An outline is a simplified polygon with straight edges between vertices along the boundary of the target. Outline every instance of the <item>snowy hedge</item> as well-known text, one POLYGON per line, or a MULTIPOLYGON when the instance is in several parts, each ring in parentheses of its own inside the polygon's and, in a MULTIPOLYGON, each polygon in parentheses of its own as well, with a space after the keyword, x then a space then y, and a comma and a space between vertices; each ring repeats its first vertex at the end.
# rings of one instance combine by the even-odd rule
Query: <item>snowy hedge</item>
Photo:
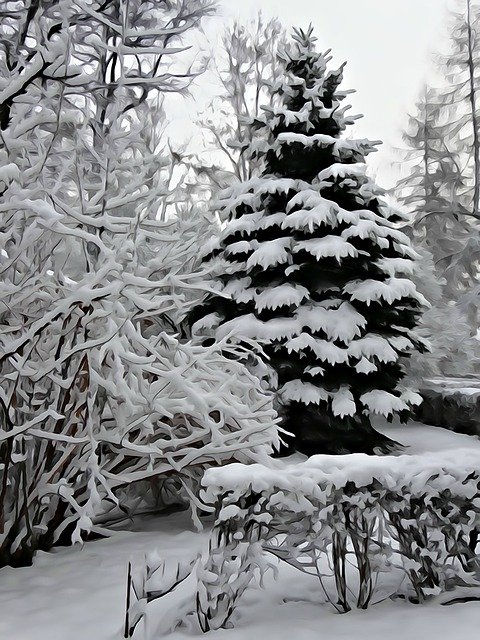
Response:
POLYGON ((480 380, 478 376, 455 377, 425 379, 420 389, 423 400, 422 404, 417 408, 416 415, 419 420, 424 423, 442 427, 460 433, 475 435, 480 435, 480 380))
POLYGON ((216 506, 216 523, 209 557, 200 574, 199 589, 201 608, 210 628, 222 627, 227 623, 235 607, 235 601, 251 581, 255 566, 262 572, 265 566, 265 554, 272 554, 301 570, 317 576, 326 592, 333 587, 337 595, 328 597, 338 611, 345 612, 353 606, 366 609, 371 603, 380 573, 401 571, 407 579, 407 588, 389 592, 421 603, 429 596, 448 590, 458 584, 470 584, 476 579, 475 530, 480 523, 480 454, 466 450, 443 454, 390 457, 372 457, 361 454, 345 456, 315 456, 306 462, 281 468, 235 464, 207 471, 203 480, 205 502, 216 506))

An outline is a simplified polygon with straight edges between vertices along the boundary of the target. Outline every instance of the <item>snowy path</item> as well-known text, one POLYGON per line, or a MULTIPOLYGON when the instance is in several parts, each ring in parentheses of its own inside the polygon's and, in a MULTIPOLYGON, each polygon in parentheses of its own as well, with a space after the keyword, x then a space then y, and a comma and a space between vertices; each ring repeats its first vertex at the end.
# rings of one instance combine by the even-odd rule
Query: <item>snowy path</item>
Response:
MULTIPOLYGON (((187 512, 144 521, 139 531, 116 533, 111 539, 89 543, 82 548, 60 549, 53 553, 40 553, 33 567, 22 569, 3 569, 0 573, 0 640, 120 640, 123 615, 126 566, 131 558, 141 558, 144 552, 156 549, 165 557, 195 555, 205 542, 205 534, 194 533, 187 512)), ((212 633, 207 637, 229 640, 310 640, 334 639, 351 640, 459 640, 476 637, 480 626, 480 603, 469 603, 446 607, 431 605, 420 607, 401 602, 383 602, 366 611, 354 611, 346 615, 337 615, 329 607, 318 603, 323 601, 317 580, 282 565, 278 581, 268 580, 266 590, 252 590, 247 593, 236 615, 234 629, 212 633)), ((434 451, 466 447, 480 447, 480 441, 433 427, 386 427, 385 431, 394 438, 411 447, 411 452, 434 451)), ((192 630, 183 630, 170 635, 171 640, 192 637, 192 630)))

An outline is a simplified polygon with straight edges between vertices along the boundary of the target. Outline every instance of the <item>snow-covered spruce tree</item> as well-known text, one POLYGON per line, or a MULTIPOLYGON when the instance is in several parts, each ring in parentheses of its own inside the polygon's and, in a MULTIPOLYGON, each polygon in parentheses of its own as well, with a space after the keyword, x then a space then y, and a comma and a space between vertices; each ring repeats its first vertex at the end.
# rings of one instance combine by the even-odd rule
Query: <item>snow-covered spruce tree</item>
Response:
POLYGON ((257 134, 255 151, 263 163, 262 175, 226 190, 220 201, 221 214, 230 216, 214 258, 225 266, 220 279, 222 294, 211 298, 197 311, 193 331, 214 330, 215 337, 243 341, 253 338, 262 341, 266 355, 278 378, 278 395, 285 428, 296 435, 295 448, 308 453, 321 452, 373 451, 376 447, 386 447, 391 442, 373 429, 369 418, 375 414, 406 419, 413 404, 420 402, 419 395, 402 386, 404 370, 399 360, 421 345, 414 331, 423 300, 409 277, 415 255, 405 234, 396 227, 401 215, 388 207, 379 190, 366 175, 365 155, 375 148, 368 140, 349 140, 342 135, 355 118, 348 117, 342 103, 348 92, 339 89, 343 70, 327 71, 328 55, 317 53, 311 27, 307 32, 295 30, 293 47, 282 55, 287 73, 273 90, 271 106, 265 107, 263 116, 254 123, 257 134))

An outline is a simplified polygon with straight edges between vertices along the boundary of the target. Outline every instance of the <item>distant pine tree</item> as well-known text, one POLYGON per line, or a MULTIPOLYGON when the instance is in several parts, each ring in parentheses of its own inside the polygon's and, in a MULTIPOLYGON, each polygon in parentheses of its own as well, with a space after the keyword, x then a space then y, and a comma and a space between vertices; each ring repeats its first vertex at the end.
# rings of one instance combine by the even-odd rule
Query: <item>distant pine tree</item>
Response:
MULTIPOLYGON (((407 147, 403 162, 410 169, 397 185, 397 198, 411 214, 411 223, 405 230, 411 238, 414 247, 425 247, 432 258, 437 279, 444 280, 442 287, 442 296, 449 300, 459 300, 473 285, 477 268, 475 245, 478 245, 475 219, 470 215, 471 199, 471 189, 468 178, 462 173, 465 169, 465 150, 463 141, 458 136, 458 124, 452 121, 455 113, 447 98, 438 91, 427 87, 423 95, 416 105, 415 113, 411 115, 404 136, 407 147)), ((469 154, 472 146, 469 142, 467 146, 469 154)))
POLYGON ((365 155, 376 148, 367 140, 351 140, 340 137, 355 118, 346 116, 347 107, 341 105, 348 92, 339 90, 343 70, 327 71, 328 54, 317 53, 311 27, 307 32, 295 30, 293 47, 282 55, 286 76, 273 88, 271 106, 265 107, 263 117, 254 123, 257 139, 250 151, 263 161, 262 174, 223 193, 219 214, 228 220, 215 255, 223 269, 220 280, 223 295, 210 297, 198 312, 193 331, 211 330, 218 340, 226 336, 238 341, 259 340, 278 378, 278 396, 285 428, 295 435, 294 447, 304 453, 366 451, 388 447, 393 443, 372 428, 369 417, 374 414, 407 418, 412 405, 421 401, 417 394, 400 385, 405 372, 400 361, 420 344, 413 331, 423 302, 410 278, 414 255, 407 237, 396 227, 400 217, 381 199, 381 193, 366 175, 365 155))
POLYGON ((420 243, 432 254, 436 273, 444 280, 443 295, 447 300, 459 303, 460 313, 466 314, 471 335, 476 335, 479 323, 480 265, 480 78, 478 70, 478 61, 480 54, 480 4, 472 0, 458 0, 458 10, 453 12, 448 27, 449 46, 445 54, 438 57, 440 64, 437 69, 437 87, 426 89, 408 123, 404 138, 409 148, 402 164, 410 168, 407 175, 399 182, 397 192, 400 199, 412 214, 411 234, 414 238, 414 245, 420 243))

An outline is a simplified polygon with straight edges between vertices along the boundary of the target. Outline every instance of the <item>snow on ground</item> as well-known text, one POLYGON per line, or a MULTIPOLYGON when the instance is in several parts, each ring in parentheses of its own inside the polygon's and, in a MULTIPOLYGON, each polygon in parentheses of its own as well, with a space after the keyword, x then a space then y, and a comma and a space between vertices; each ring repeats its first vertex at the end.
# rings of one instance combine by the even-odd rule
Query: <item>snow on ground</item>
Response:
POLYGON ((435 426, 430 426, 413 422, 403 425, 397 422, 391 424, 383 424, 379 421, 375 428, 394 440, 407 447, 403 453, 422 453, 442 451, 448 451, 454 449, 458 449, 467 448, 480 450, 480 438, 473 436, 455 433, 451 431, 435 426))
POLYGON ((165 556, 195 555, 207 536, 194 531, 188 512, 183 512, 172 515, 143 521, 140 530, 116 533, 112 538, 88 543, 81 547, 55 549, 54 553, 39 553, 33 567, 16 569, 6 568, 0 570, 0 640, 111 640, 123 637, 119 630, 123 622, 127 568, 129 560, 140 563, 145 553, 157 549, 165 556))
MULTIPOLYGON (((125 598, 125 582, 128 560, 140 563, 144 553, 156 550, 164 557, 193 557, 205 546, 207 533, 195 533, 187 512, 160 517, 143 518, 128 532, 118 532, 108 539, 88 543, 82 547, 56 549, 53 553, 39 553, 33 567, 20 569, 5 568, 0 571, 0 640, 112 640, 121 638, 125 598)), ((355 610, 345 615, 336 614, 330 605, 325 603, 317 580, 282 564, 277 582, 271 576, 266 582, 266 589, 249 589, 234 617, 234 628, 210 633, 211 640, 320 640, 324 639, 355 640, 460 640, 477 637, 480 626, 480 602, 443 606, 436 604, 417 606, 400 601, 383 601, 366 611, 355 610)), ((408 447, 407 452, 416 453, 480 447, 480 439, 461 435, 441 429, 412 423, 407 426, 394 425, 378 427, 385 433, 408 447)), ((173 640, 184 640, 199 634, 193 627, 187 627, 167 636, 173 640)), ((169 618, 181 610, 174 593, 164 605, 169 607, 169 618)), ((162 633, 152 635, 152 639, 167 637, 162 633)))

